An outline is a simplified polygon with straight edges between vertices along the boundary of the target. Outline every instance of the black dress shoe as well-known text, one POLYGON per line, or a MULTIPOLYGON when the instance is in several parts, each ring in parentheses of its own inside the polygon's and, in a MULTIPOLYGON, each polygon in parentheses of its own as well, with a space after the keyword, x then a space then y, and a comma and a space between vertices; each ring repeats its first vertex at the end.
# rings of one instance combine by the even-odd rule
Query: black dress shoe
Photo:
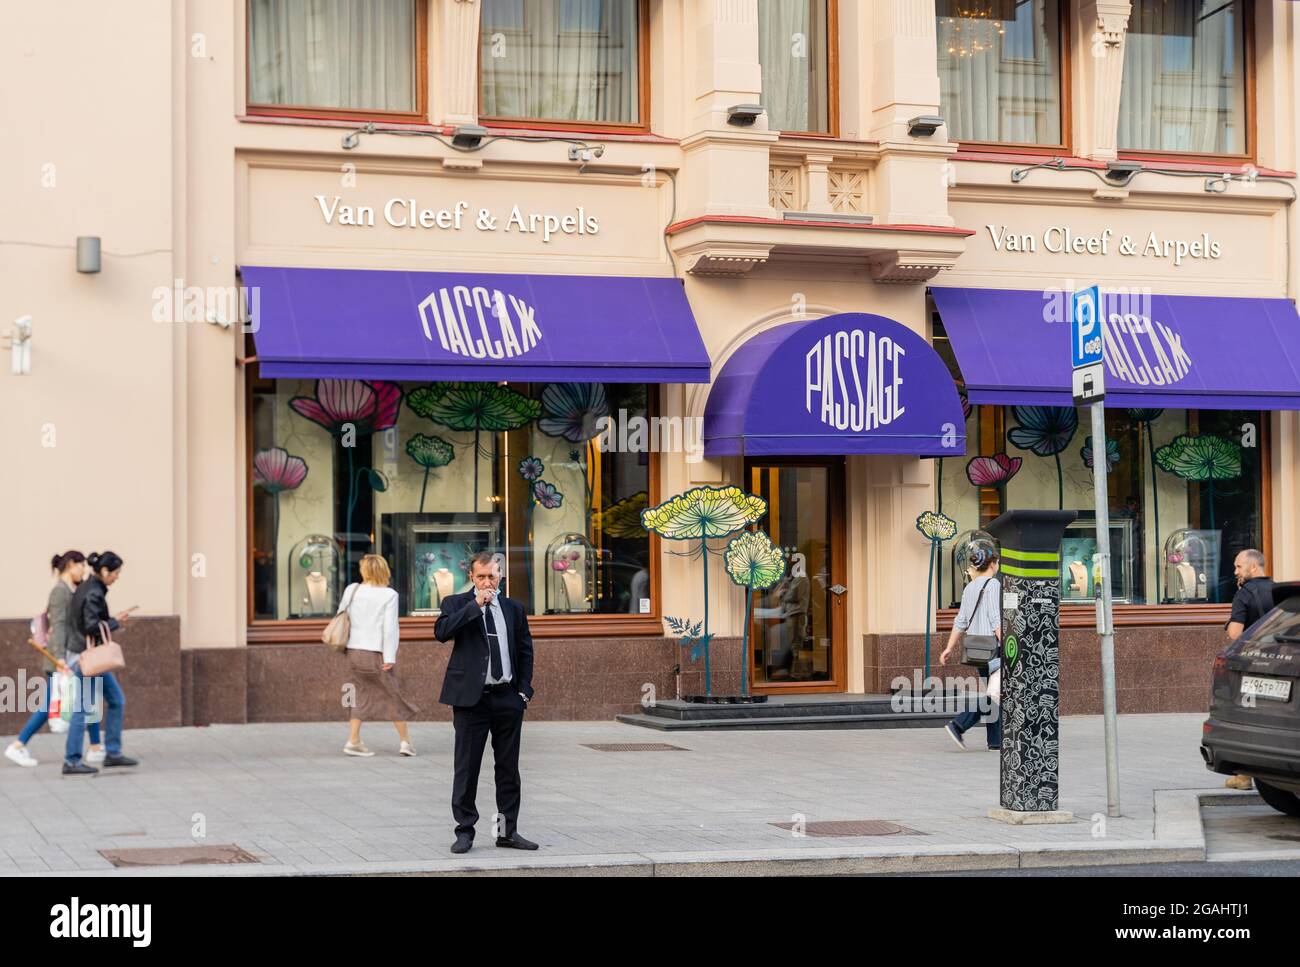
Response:
POLYGON ((528 840, 516 833, 509 837, 504 837, 496 839, 496 847, 511 848, 525 850, 537 850, 539 847, 537 843, 528 840))
POLYGON ((104 767, 126 767, 138 765, 138 760, 121 755, 107 755, 103 763, 104 767))
POLYGON ((97 774, 99 770, 94 767, 86 765, 80 762, 74 765, 65 761, 62 768, 62 775, 84 775, 97 774))
POLYGON ((473 836, 465 833, 458 833, 455 841, 451 848, 451 852, 455 854, 463 854, 468 852, 472 846, 473 842, 473 836))

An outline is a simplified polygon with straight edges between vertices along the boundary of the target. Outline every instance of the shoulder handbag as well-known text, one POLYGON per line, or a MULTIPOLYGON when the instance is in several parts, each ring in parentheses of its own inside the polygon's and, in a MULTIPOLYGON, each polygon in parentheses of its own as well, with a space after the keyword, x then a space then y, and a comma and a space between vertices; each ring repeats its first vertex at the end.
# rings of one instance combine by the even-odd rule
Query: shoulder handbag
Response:
POLYGON ((352 585, 349 589, 352 593, 345 608, 334 616, 328 623, 322 633, 322 641, 338 652, 346 651, 350 637, 350 608, 355 596, 357 585, 352 585))
MULTIPOLYGON (((965 634, 963 638, 962 659, 960 663, 986 669, 991 660, 997 656, 1000 643, 995 635, 975 635, 965 634)), ((981 600, 990 583, 997 579, 989 578, 977 596, 973 610, 973 615, 978 613, 981 600)), ((1002 615, 999 607, 999 621, 1002 615)))
POLYGON ((124 656, 120 645, 112 640, 111 631, 107 623, 100 621, 99 626, 102 643, 96 644, 94 635, 86 635, 87 646, 80 659, 80 666, 84 677, 92 677, 125 669, 124 656))

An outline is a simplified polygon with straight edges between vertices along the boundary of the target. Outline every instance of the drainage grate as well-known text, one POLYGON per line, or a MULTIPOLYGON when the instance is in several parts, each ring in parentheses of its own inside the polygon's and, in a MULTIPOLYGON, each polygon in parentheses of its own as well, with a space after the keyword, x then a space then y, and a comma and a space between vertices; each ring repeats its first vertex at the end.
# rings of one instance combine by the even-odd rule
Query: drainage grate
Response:
POLYGON ((260 859, 235 844, 204 846, 156 848, 135 848, 111 850, 100 850, 99 853, 116 867, 136 867, 194 865, 223 865, 253 863, 261 863, 260 859))
MULTIPOLYGON (((803 828, 806 835, 812 837, 846 837, 879 836, 900 834, 913 835, 924 835, 916 831, 891 822, 878 820, 853 820, 849 821, 833 821, 807 822, 803 828)), ((795 824, 791 822, 769 823, 779 828, 790 830, 795 828, 795 824)))
POLYGON ((665 743, 606 743, 604 744, 582 744, 587 748, 603 752, 644 752, 667 751, 691 751, 688 749, 665 743))

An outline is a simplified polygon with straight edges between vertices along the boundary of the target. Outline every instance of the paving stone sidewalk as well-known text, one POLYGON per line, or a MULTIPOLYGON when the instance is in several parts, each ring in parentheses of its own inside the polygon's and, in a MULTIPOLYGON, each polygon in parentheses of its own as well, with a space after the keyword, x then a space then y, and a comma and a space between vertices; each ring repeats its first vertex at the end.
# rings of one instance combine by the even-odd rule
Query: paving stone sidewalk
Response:
POLYGON ((728 861, 786 861, 878 855, 942 856, 948 865, 1013 865, 1017 853, 1036 849, 1156 847, 1154 800, 1156 790, 1222 790, 1222 780, 1205 770, 1198 753, 1202 715, 1153 714, 1120 717, 1122 818, 1099 820, 1106 810, 1102 719, 1093 715, 1062 720, 1062 808, 1075 812, 1075 823, 1046 826, 1007 826, 985 817, 998 795, 998 756, 981 748, 962 753, 939 728, 848 731, 765 731, 667 735, 613 722, 528 723, 524 729, 522 833, 543 845, 537 854, 495 849, 489 833, 494 800, 489 747, 479 790, 480 826, 477 844, 467 857, 451 857, 452 727, 439 723, 411 725, 418 758, 399 758, 391 724, 366 725, 365 739, 379 754, 367 760, 341 755, 347 727, 340 724, 268 724, 128 731, 125 751, 142 759, 141 767, 81 778, 60 775, 60 738, 43 732, 30 745, 41 765, 25 770, 0 759, 0 875, 99 872, 130 876, 138 871, 114 868, 99 850, 235 844, 260 858, 260 864, 170 867, 166 871, 223 875, 448 872, 519 867, 599 868, 632 873, 695 863, 705 873, 728 861), (798 837, 775 824, 804 820, 888 820, 915 832, 853 838, 798 837), (601 752, 586 744, 667 742, 689 751, 601 752))

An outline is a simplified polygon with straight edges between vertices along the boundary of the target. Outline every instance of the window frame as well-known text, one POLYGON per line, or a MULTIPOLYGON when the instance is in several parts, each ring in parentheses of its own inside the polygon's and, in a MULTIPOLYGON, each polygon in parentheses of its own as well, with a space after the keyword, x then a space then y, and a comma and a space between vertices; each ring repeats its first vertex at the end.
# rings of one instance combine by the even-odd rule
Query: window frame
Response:
POLYGON ((479 45, 476 57, 475 92, 475 103, 480 125, 494 129, 560 131, 580 133, 603 133, 648 134, 651 130, 650 120, 651 102, 650 77, 650 19, 649 0, 636 0, 638 7, 638 112, 640 120, 634 123, 583 121, 569 121, 561 119, 499 117, 482 114, 482 37, 483 25, 481 8, 478 34, 476 41, 479 45))
MULTIPOLYGON (((1226 625, 1231 613, 1231 602, 1221 603, 1169 604, 1151 603, 1138 604, 1116 603, 1112 607, 1114 627, 1142 627, 1188 625, 1226 625)), ((1270 574, 1273 559, 1272 468, 1272 426, 1276 411, 1265 410, 1259 437, 1260 461, 1260 550, 1265 555, 1266 567, 1270 574)), ((1081 604, 1060 607, 1060 628, 1067 629, 1096 627, 1095 609, 1081 604)), ((936 632, 950 631, 959 608, 936 608, 936 632)), ((1004 404, 974 404, 978 407, 1003 410, 1004 404)), ((999 427, 999 435, 1005 437, 1005 427, 999 427)), ((982 420, 980 425, 993 424, 993 420, 982 420)))
POLYGON ((1060 99, 1060 128, 1062 139, 1059 144, 994 141, 960 140, 952 137, 949 128, 949 140, 958 145, 958 151, 990 153, 1015 153, 1050 156, 1073 155, 1072 85, 1073 50, 1072 6, 1068 0, 1056 0, 1059 31, 1058 48, 1060 99))
MULTIPOLYGON (((1241 53, 1245 78, 1243 127, 1245 139, 1245 154, 1194 153, 1148 149, 1117 149, 1117 158, 1124 160, 1162 162, 1175 161, 1201 163, 1227 162, 1239 164, 1256 160, 1257 144, 1256 63, 1255 39, 1257 11, 1254 0, 1243 0, 1243 49, 1241 53)), ((1124 81, 1121 77, 1120 105, 1122 102, 1124 81)))
POLYGON ((381 121, 395 123, 428 124, 428 96, 429 40, 428 6, 431 0, 414 0, 415 21, 414 25, 415 109, 410 112, 373 109, 316 107, 308 105, 280 105, 255 103, 252 99, 251 29, 250 0, 243 4, 244 26, 245 89, 244 93, 245 115, 252 117, 277 117, 292 118, 381 121))
MULTIPOLYGON (((246 508, 245 521, 246 641, 247 645, 318 643, 329 618, 275 619, 255 617, 255 566, 253 457, 254 451, 253 396, 260 384, 275 381, 262 379, 255 358, 250 358, 244 369, 244 495, 246 508)), ((657 534, 649 533, 649 556, 651 612, 647 614, 528 615, 529 629, 534 638, 663 637, 661 582, 662 562, 661 538, 657 534)), ((431 641, 437 617, 428 615, 399 617, 400 634, 403 641, 431 641)), ((655 450, 648 450, 648 506, 660 503, 660 453, 655 450)), ((661 384, 647 383, 647 420, 660 415, 661 384)))
MULTIPOLYGON (((827 43, 826 68, 827 79, 825 95, 827 99, 828 131, 779 130, 781 138, 805 138, 838 139, 840 135, 840 88, 839 65, 839 0, 825 0, 827 21, 826 20, 827 43)), ((811 4, 817 0, 804 0, 811 4)))

